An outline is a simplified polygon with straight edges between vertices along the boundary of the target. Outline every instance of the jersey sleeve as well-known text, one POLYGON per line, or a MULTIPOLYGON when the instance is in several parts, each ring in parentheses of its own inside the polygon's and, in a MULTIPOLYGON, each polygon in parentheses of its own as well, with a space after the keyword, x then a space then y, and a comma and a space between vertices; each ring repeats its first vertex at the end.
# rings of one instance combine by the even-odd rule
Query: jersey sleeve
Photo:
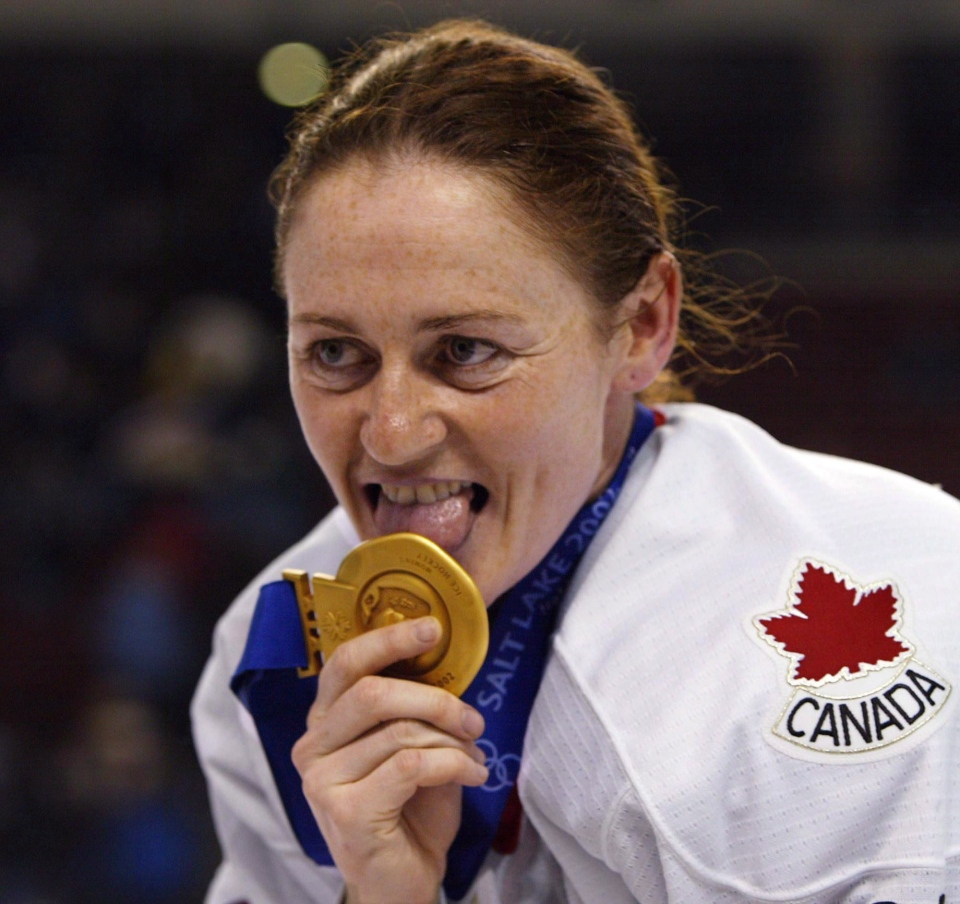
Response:
POLYGON ((344 885, 336 868, 317 866, 303 853, 287 822, 254 727, 245 710, 229 691, 230 658, 226 653, 228 625, 215 634, 214 649, 198 687, 191 711, 196 748, 207 782, 212 810, 223 859, 206 896, 206 904, 337 904, 341 899, 344 885))

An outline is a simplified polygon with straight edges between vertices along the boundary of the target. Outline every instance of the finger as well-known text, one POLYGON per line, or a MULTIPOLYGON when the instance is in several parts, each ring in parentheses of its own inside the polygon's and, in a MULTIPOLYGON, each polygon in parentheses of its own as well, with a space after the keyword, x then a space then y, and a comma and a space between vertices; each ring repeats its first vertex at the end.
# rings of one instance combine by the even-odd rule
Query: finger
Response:
POLYGON ((488 768, 462 751, 448 747, 420 749, 407 747, 395 753, 372 772, 358 781, 335 783, 327 771, 328 759, 313 759, 301 772, 302 790, 319 821, 330 826, 360 826, 394 818, 421 788, 437 788, 445 785, 480 786, 488 780, 488 768))
POLYGON ((439 622, 433 617, 406 620, 364 633, 340 645, 322 668, 318 687, 317 704, 321 709, 327 708, 362 677, 377 674, 398 661, 416 656, 433 648, 440 639, 441 629, 439 622))
POLYGON ((401 719, 386 723, 354 743, 344 747, 327 756, 324 768, 329 781, 334 784, 343 784, 357 782, 367 777, 400 751, 407 748, 430 749, 449 748, 461 751, 476 762, 485 764, 486 754, 471 741, 454 737, 415 720, 401 719))
POLYGON ((419 788, 437 787, 448 784, 455 784, 471 787, 479 787, 487 781, 489 774, 487 768, 462 752, 449 747, 424 749, 416 748, 405 748, 388 759, 362 783, 377 789, 373 799, 381 813, 389 814, 399 812, 419 788))
POLYGON ((361 678, 341 695, 329 709, 323 711, 318 705, 310 709, 307 726, 310 746, 317 755, 326 755, 353 742, 382 724, 402 720, 414 720, 431 726, 453 737, 471 741, 483 734, 484 720, 475 709, 448 692, 425 684, 399 679, 368 675, 361 678))

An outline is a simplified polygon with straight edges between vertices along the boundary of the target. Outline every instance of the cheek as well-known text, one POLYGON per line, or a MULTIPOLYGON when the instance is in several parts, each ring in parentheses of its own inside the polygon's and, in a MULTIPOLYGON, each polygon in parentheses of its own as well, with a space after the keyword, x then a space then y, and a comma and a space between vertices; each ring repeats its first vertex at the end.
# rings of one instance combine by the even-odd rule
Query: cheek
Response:
POLYGON ((584 356, 569 356, 564 363, 551 374, 533 375, 526 384, 523 396, 515 406, 509 406, 509 419, 529 442, 553 457, 562 457, 582 445, 591 445, 591 439, 598 436, 602 429, 605 407, 612 383, 596 358, 584 356))
POLYGON ((337 479, 337 464, 343 455, 343 447, 347 431, 339 427, 341 420, 335 413, 329 410, 331 406, 318 404, 316 397, 307 387, 292 385, 292 396, 303 436, 315 460, 332 483, 337 479), (338 429, 331 429, 331 425, 338 425, 338 429))
POLYGON ((314 441, 313 435, 316 431, 315 423, 317 418, 310 401, 310 395, 291 373, 290 387, 292 400, 303 434, 312 450, 314 441))
POLYGON ((492 458, 498 459, 504 474, 512 474, 510 495, 515 501, 524 500, 514 513, 524 525, 531 519, 552 525, 568 518, 571 506, 577 508, 593 484, 602 459, 603 403, 594 391, 587 391, 575 381, 564 380, 552 392, 536 391, 502 406, 489 421, 488 446, 492 458))

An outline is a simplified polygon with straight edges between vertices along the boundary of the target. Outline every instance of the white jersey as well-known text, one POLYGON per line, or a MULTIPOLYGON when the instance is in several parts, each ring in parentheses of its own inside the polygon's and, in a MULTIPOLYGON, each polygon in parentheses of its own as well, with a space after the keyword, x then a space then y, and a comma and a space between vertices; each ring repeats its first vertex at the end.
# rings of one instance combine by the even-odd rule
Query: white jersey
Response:
MULTIPOLYGON (((571 584, 526 735, 519 787, 525 813, 518 850, 510 856, 491 854, 467 899, 482 904, 553 902, 641 902, 923 904, 960 901, 960 722, 956 710, 960 646, 960 503, 937 489, 875 467, 784 447, 744 419, 701 405, 667 405, 667 419, 640 452, 617 503, 585 556, 571 584)), ((223 617, 192 709, 197 746, 208 780, 224 860, 207 898, 209 904, 338 902, 343 885, 335 869, 317 866, 304 855, 288 825, 254 726, 227 686, 243 649, 258 588, 288 567, 332 573, 358 538, 340 509, 259 576, 223 617)))

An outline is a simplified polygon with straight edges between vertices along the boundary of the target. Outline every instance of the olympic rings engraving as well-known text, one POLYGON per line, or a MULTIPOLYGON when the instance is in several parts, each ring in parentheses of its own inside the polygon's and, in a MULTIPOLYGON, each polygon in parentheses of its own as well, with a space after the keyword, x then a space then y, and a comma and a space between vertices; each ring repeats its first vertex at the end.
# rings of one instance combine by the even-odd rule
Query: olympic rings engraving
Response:
POLYGON ((487 756, 485 764, 490 772, 487 782, 480 789, 487 792, 497 792, 510 787, 516 782, 519 773, 520 763, 520 757, 516 754, 508 753, 501 756, 496 747, 491 741, 482 738, 475 743, 487 756))

